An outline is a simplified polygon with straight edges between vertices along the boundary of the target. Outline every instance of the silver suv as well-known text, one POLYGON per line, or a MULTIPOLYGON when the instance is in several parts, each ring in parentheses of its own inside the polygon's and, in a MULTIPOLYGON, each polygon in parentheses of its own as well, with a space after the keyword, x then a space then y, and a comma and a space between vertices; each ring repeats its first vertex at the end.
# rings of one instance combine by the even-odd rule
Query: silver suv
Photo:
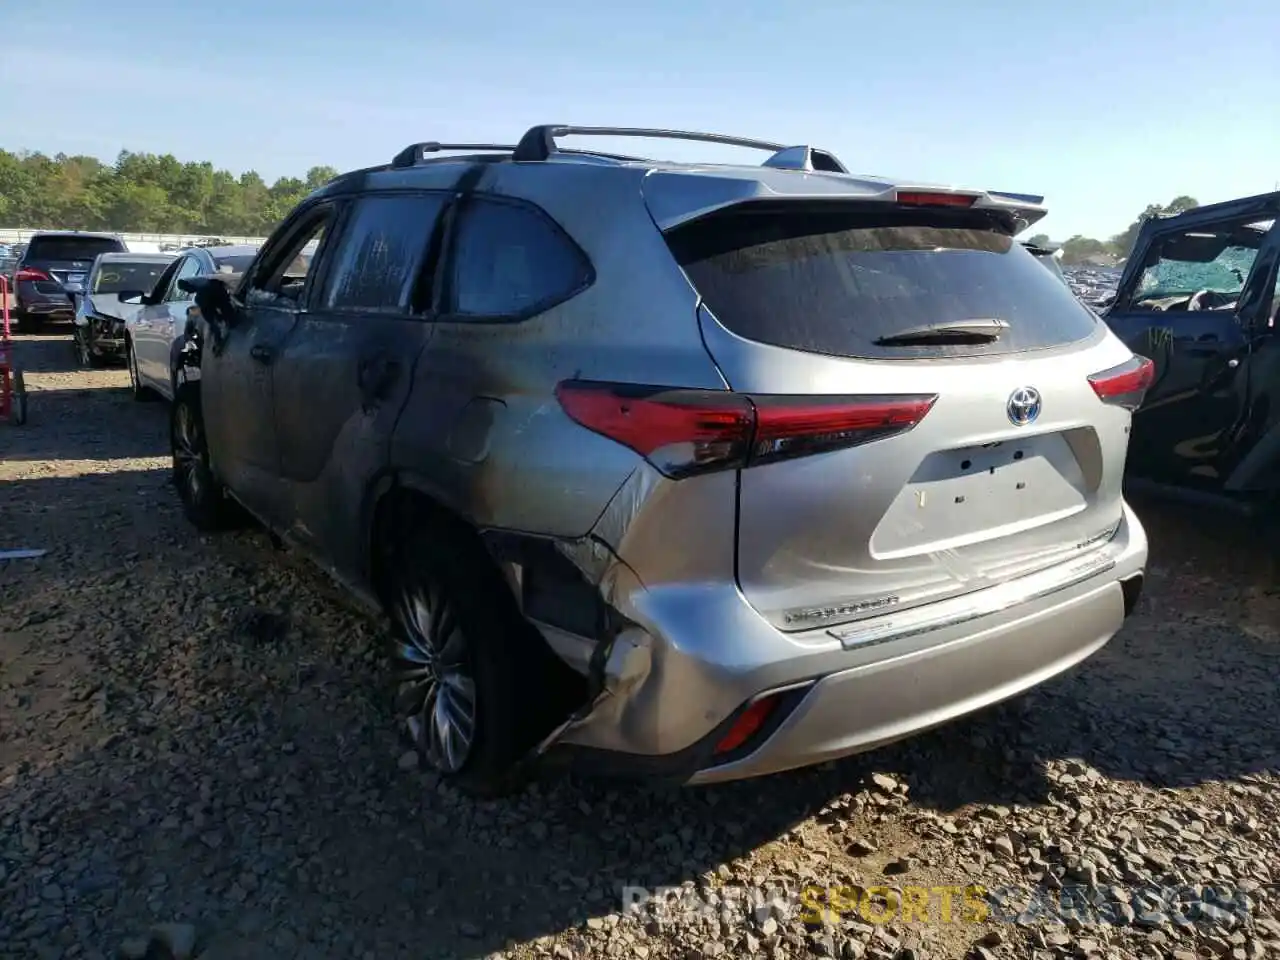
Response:
POLYGON ((387 165, 343 175, 308 197, 277 230, 242 277, 181 280, 198 302, 175 372, 174 477, 190 519, 206 530, 231 521, 240 506, 392 618, 401 723, 431 764, 468 790, 496 792, 537 758, 575 760, 599 769, 701 783, 772 773, 873 748, 1017 694, 1092 655, 1118 630, 1140 594, 1148 544, 1120 489, 1131 419, 1152 372, 1013 237, 1046 214, 1039 196, 935 187, 852 175, 827 151, 677 131, 537 126, 514 145, 416 143, 387 165), (764 149, 762 166, 672 163, 559 147, 572 135, 696 139, 764 149))

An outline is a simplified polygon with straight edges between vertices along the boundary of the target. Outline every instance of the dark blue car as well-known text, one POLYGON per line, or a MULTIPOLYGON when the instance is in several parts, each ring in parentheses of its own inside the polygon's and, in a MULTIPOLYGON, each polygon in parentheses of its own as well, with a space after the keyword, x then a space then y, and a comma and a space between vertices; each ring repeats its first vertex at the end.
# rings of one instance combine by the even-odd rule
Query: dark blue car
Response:
POLYGON ((11 304, 12 317, 19 329, 32 329, 45 320, 56 319, 71 320, 76 309, 71 293, 79 293, 96 257, 102 253, 127 252, 127 246, 120 236, 112 234, 65 231, 51 231, 34 234, 29 242, 13 274, 14 288, 11 304))

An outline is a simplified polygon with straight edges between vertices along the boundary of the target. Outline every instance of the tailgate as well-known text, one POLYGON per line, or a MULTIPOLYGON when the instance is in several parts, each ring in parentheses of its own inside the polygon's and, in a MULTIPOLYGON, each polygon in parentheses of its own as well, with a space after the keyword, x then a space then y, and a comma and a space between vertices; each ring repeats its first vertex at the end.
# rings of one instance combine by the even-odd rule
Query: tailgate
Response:
POLYGON ((52 282, 37 281, 36 286, 37 290, 43 293, 72 292, 81 292, 88 273, 92 266, 92 261, 46 261, 32 265, 44 270, 50 277, 52 282))
POLYGON ((1104 544, 1118 527, 1130 411, 1102 401, 1088 378, 1132 358, 1130 352, 1014 239, 963 212, 904 210, 887 204, 878 209, 721 211, 668 235, 673 251, 703 299, 700 320, 705 342, 732 389, 773 403, 779 395, 848 400, 850 410, 877 398, 934 398, 922 417, 868 439, 833 438, 810 453, 741 471, 737 554, 739 583, 750 603, 781 628, 795 630, 855 620, 948 598, 1078 557, 1104 544), (946 325, 995 319, 997 334, 948 330, 946 325))

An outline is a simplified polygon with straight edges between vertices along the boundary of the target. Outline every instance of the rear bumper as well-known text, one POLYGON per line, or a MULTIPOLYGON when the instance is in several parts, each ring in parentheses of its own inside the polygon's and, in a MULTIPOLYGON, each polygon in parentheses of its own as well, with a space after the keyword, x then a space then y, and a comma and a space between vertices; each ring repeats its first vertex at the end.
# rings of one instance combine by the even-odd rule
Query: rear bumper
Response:
POLYGON ((35 282, 21 281, 15 284, 14 301, 16 308, 31 316, 64 316, 69 317, 74 314, 75 306, 69 295, 64 292, 48 293, 39 291, 35 282))
POLYGON ((1122 525, 1111 543, 1089 559, 1097 571, 1084 576, 1078 563, 959 598, 910 630, 870 642, 843 644, 828 633, 782 634, 766 622, 737 594, 734 610, 723 604, 690 622, 689 610, 663 611, 649 607, 648 640, 617 656, 614 691, 591 715, 567 732, 549 755, 612 773, 654 776, 698 785, 764 775, 852 755, 907 737, 1024 692, 1083 661, 1109 641, 1136 603, 1147 558, 1147 539, 1139 520, 1126 504, 1122 525), (716 746, 751 700, 784 690, 766 727, 734 753, 716 756, 716 746), (672 623, 672 630, 658 632, 659 621, 672 623))

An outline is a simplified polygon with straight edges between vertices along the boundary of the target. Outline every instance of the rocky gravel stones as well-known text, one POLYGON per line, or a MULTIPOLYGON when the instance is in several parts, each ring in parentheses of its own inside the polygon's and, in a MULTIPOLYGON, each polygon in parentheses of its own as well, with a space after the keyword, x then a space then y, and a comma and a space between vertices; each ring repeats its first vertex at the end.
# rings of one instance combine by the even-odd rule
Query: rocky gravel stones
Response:
POLYGON ((1124 633, 1079 669, 1017 700, 888 749, 816 769, 717 788, 684 790, 547 776, 513 799, 482 803, 459 796, 418 765, 390 723, 378 649, 382 625, 351 606, 328 579, 252 530, 205 538, 186 526, 168 479, 164 405, 131 404, 124 371, 78 371, 69 336, 19 338, 32 399, 29 425, 0 431, 0 548, 46 548, 45 556, 0 564, 0 958, 195 957, 210 960, 298 957, 643 958, 961 958, 1255 958, 1280 954, 1275 885, 1280 878, 1280 727, 1273 721, 1280 673, 1280 604, 1272 548, 1216 519, 1203 527, 1174 508, 1139 504, 1154 544, 1147 594, 1124 633))

